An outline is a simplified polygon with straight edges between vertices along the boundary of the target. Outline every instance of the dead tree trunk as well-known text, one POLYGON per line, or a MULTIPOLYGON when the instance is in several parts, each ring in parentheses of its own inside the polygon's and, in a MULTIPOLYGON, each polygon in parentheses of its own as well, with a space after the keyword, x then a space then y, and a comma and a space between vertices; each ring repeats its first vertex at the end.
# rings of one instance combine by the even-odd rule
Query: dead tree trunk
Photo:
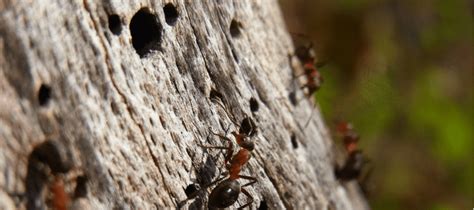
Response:
MULTIPOLYGON (((192 183, 206 184, 217 178, 219 172, 224 170, 222 152, 202 148, 197 145, 225 145, 222 140, 209 135, 209 129, 222 134, 232 124, 230 117, 220 106, 210 100, 210 95, 224 98, 230 109, 229 113, 239 120, 251 115, 258 127, 258 134, 252 138, 256 146, 253 157, 243 169, 242 174, 256 177, 259 182, 247 188, 255 200, 251 205, 252 209, 266 206, 273 209, 368 209, 355 183, 343 184, 334 179, 333 143, 318 111, 306 129, 304 124, 311 111, 311 104, 307 99, 295 106, 287 98, 291 89, 293 71, 287 55, 294 50, 277 3, 273 0, 249 1, 137 1, 20 1, 3 0, 0 4, 0 209, 19 209, 63 208, 64 204, 77 209, 151 209, 176 208, 186 197, 185 188, 192 183)), ((183 208, 205 208, 209 193, 200 193, 197 197, 185 203, 183 208)), ((235 208, 249 201, 241 194, 235 208)))

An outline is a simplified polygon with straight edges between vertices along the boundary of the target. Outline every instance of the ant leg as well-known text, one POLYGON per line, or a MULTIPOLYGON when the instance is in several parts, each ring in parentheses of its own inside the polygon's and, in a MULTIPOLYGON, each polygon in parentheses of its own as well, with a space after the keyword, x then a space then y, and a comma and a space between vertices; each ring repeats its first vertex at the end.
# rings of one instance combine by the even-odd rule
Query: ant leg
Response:
POLYGON ((239 175, 239 178, 250 180, 251 180, 250 182, 245 184, 241 186, 241 192, 245 194, 249 199, 249 201, 247 203, 237 209, 242 209, 249 206, 253 203, 254 199, 253 196, 244 188, 250 185, 255 184, 257 181, 258 180, 254 177, 249 176, 239 175))
POLYGON ((247 207, 253 203, 254 199, 248 191, 242 188, 241 191, 243 193, 249 198, 249 201, 244 205, 238 208, 238 209, 242 209, 246 207, 247 207))
POLYGON ((217 104, 225 111, 229 118, 232 122, 233 123, 236 125, 238 125, 237 121, 235 119, 234 115, 230 113, 228 109, 225 105, 223 101, 222 100, 219 102, 216 101, 217 104))
POLYGON ((242 188, 256 183, 257 181, 258 180, 254 177, 242 175, 239 175, 239 178, 250 180, 251 180, 251 181, 243 185, 242 188))
POLYGON ((316 106, 315 104, 312 108, 312 110, 310 116, 305 124, 304 128, 306 128, 310 122, 312 118, 316 108, 315 106, 316 106))

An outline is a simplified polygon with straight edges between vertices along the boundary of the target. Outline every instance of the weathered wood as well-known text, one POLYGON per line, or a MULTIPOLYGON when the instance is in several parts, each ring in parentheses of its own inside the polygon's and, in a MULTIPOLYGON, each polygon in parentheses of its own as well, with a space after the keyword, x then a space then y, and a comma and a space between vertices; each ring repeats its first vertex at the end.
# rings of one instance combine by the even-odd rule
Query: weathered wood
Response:
MULTIPOLYGON (((163 9, 166 1, 57 1, 4 1, 0 3, 0 209, 33 208, 51 207, 50 188, 54 175, 65 183, 65 191, 71 195, 77 185, 83 188, 72 200, 73 208, 109 209, 113 208, 144 209, 175 207, 186 198, 184 188, 195 181, 205 186, 218 176, 223 159, 220 152, 201 148, 197 144, 222 145, 222 141, 209 135, 209 129, 221 133, 231 124, 229 116, 209 98, 212 89, 221 93, 231 108, 231 112, 240 120, 246 115, 253 117, 259 128, 257 136, 253 138, 256 144, 252 159, 244 168, 242 174, 256 177, 259 181, 248 189, 255 199, 252 208, 265 204, 271 209, 368 209, 355 183, 341 185, 333 175, 333 143, 319 113, 314 114, 312 121, 306 129, 304 125, 313 105, 306 99, 294 107, 286 97, 292 89, 292 70, 288 55, 294 49, 276 1, 173 1, 179 16, 173 21, 172 6, 167 20, 163 9), (138 43, 148 37, 137 32, 142 28, 152 35, 149 43, 138 43), (259 104, 258 111, 252 112, 249 105, 253 97, 259 104), (84 185, 76 183, 78 175, 87 177, 84 185), (142 16, 132 21, 142 7, 142 16), (115 13, 119 18, 108 18, 115 13)), ((202 208, 206 206, 208 193, 204 193, 186 203, 183 208, 202 208)), ((233 208, 246 203, 246 197, 242 195, 233 208)))

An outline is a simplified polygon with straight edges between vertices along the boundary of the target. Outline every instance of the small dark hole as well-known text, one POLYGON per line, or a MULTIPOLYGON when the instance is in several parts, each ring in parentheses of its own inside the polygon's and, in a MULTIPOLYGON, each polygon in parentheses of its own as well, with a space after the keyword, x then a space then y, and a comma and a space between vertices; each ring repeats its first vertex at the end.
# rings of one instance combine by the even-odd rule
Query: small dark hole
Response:
POLYGON ((188 185, 185 190, 185 193, 189 199, 190 198, 195 197, 196 194, 200 189, 199 185, 193 183, 193 184, 188 185))
POLYGON ((239 133, 244 134, 245 134, 250 137, 255 135, 257 131, 256 132, 257 128, 254 121, 249 117, 247 117, 242 120, 239 130, 239 133))
POLYGON ((232 37, 239 37, 241 35, 241 31, 242 25, 241 23, 235 20, 232 20, 230 26, 230 33, 232 37))
POLYGON ((258 210, 268 210, 268 206, 265 200, 262 200, 260 203, 259 208, 258 206, 258 210))
POLYGON ((259 109, 259 105, 258 101, 254 98, 252 97, 249 102, 250 104, 250 108, 252 112, 257 112, 259 109))
POLYGON ((119 36, 122 30, 122 24, 120 18, 117 14, 113 14, 108 17, 108 22, 110 31, 114 34, 119 36))
POLYGON ((87 197, 87 184, 88 178, 84 175, 77 177, 76 182, 76 187, 74 193, 74 197, 76 198, 87 197))
POLYGON ((296 96, 296 92, 294 91, 293 91, 289 93, 288 97, 290 101, 293 106, 296 106, 298 103, 296 96))
POLYGON ((217 99, 217 101, 221 100, 222 102, 223 96, 220 92, 219 92, 213 89, 211 89, 209 99, 210 97, 211 101, 216 101, 217 99))
POLYGON ((294 149, 298 148, 298 142, 294 133, 293 135, 292 133, 291 138, 291 142, 294 149))
POLYGON ((169 25, 174 26, 176 23, 179 16, 179 14, 176 8, 172 3, 169 3, 165 5, 163 9, 164 11, 166 22, 169 25))
POLYGON ((162 35, 162 27, 159 23, 156 15, 152 14, 148 8, 142 8, 135 14, 131 20, 130 25, 130 29, 132 38, 132 42, 133 46, 138 54, 142 58, 152 51, 160 49, 160 42, 162 35))
POLYGON ((47 105, 51 97, 51 92, 52 90, 50 86, 43 84, 40 87, 38 94, 38 99, 40 106, 42 106, 47 105))

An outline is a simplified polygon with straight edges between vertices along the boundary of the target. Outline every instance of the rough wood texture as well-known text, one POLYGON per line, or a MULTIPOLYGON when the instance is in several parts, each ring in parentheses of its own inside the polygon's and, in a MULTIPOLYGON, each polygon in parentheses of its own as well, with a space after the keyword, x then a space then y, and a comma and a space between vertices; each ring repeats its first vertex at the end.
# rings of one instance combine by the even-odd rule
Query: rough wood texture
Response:
MULTIPOLYGON (((341 184, 333 176, 334 145, 319 113, 315 113, 308 127, 303 127, 311 111, 312 104, 306 100, 293 107, 287 97, 292 88, 292 70, 288 55, 294 49, 276 0, 248 1, 174 1, 179 16, 174 24, 171 17, 167 22, 163 8, 167 2, 157 1, 124 1, 110 0, 99 3, 92 1, 4 1, 0 2, 0 209, 33 208, 52 207, 53 186, 59 186, 64 182, 66 193, 71 194, 75 187, 88 189, 71 197, 73 208, 110 209, 114 208, 135 209, 174 208, 186 197, 184 188, 195 182, 205 185, 216 178, 223 160, 222 152, 200 148, 197 144, 224 145, 224 141, 208 136, 209 128, 221 134, 231 123, 229 116, 209 98, 212 88, 222 94, 238 120, 247 115, 253 117, 259 128, 253 157, 241 174, 255 176, 259 181, 248 189, 255 199, 251 208, 265 204, 271 209, 368 209, 355 183, 341 184), (149 43, 145 43, 138 51, 133 47, 131 22, 137 12, 142 9, 144 19, 136 19, 150 32, 154 21, 158 23, 149 43), (251 112, 249 102, 254 97, 259 105, 259 111, 251 112), (109 29, 109 17, 116 13, 120 19, 112 19, 109 29), (149 14, 157 15, 150 23, 146 21, 149 14), (88 177, 80 184, 76 176, 88 177), (233 19, 237 28, 230 29, 233 19), (290 141, 294 134, 296 142, 290 141)), ((185 203, 184 208, 203 208, 207 205, 207 192, 185 203)), ((233 208, 246 203, 246 197, 242 195, 233 208)), ((304 97, 299 90, 298 97, 304 97)))

